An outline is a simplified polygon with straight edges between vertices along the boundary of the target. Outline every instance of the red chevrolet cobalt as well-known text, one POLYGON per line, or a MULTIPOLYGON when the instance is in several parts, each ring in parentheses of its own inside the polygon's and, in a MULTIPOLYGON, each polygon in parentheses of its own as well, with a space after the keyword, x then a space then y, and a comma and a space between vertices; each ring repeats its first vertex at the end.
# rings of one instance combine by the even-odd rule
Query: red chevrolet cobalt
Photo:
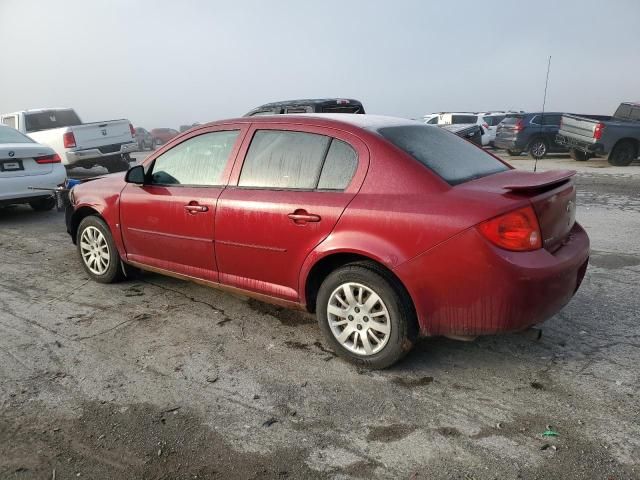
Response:
POLYGON ((374 368, 388 367, 409 351, 419 336, 474 336, 522 330, 546 320, 569 302, 583 279, 589 258, 589 238, 575 219, 576 191, 572 171, 535 173, 518 170, 447 131, 408 120, 368 115, 314 114, 243 118, 212 123, 184 132, 125 174, 114 174, 76 186, 70 194, 72 204, 67 213, 67 226, 86 272, 96 281, 107 283, 121 279, 132 266, 244 294, 268 302, 315 312, 324 336, 335 351, 352 362, 374 368))

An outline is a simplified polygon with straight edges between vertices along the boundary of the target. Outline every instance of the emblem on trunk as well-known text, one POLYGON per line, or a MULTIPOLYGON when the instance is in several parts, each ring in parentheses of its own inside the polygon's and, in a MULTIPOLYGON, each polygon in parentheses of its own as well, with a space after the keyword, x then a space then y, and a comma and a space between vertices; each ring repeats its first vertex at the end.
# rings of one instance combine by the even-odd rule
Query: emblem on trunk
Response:
POLYGON ((107 131, 106 129, 102 129, 101 132, 103 136, 106 136, 107 135, 107 131))
POLYGON ((14 151, 9 151, 8 154, 9 157, 14 157, 15 153, 14 151))

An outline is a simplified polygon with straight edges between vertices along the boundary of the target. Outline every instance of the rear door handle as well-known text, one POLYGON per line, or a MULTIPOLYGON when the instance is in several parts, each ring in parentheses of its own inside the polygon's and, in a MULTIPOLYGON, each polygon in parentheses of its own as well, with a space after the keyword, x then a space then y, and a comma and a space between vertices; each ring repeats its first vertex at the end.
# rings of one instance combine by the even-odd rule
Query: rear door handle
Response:
POLYGON ((203 205, 199 205, 197 202, 193 201, 188 204, 184 206, 185 210, 189 213, 193 214, 202 212, 206 212, 208 211, 208 207, 203 205))
POLYGON ((302 209, 296 209, 293 213, 289 213, 288 216, 294 223, 299 224, 319 222, 322 218, 318 215, 314 214, 309 214, 306 210, 302 209))

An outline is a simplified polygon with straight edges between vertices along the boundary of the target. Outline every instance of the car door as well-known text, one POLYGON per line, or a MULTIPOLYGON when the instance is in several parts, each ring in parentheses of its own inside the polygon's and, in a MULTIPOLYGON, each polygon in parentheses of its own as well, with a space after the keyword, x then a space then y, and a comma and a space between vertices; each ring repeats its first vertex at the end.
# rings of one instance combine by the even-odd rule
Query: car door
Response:
POLYGON ((307 255, 330 234, 343 211, 359 189, 368 165, 368 151, 362 140, 343 132, 332 130, 329 136, 323 128, 270 124, 251 128, 240 155, 245 162, 237 162, 229 187, 220 195, 216 217, 216 254, 222 284, 292 301, 298 301, 298 283, 300 270, 307 255))
POLYGON ((556 142, 556 137, 560 127, 561 115, 557 114, 545 114, 542 119, 542 122, 544 131, 544 135, 548 145, 549 145, 551 151, 563 151, 567 149, 556 142))
POLYGON ((218 278, 214 239, 214 222, 218 198, 229 178, 233 160, 238 151, 243 128, 226 126, 195 132, 174 146, 145 162, 146 180, 145 185, 127 184, 120 196, 120 211, 121 231, 128 261, 188 276, 217 282, 218 278))

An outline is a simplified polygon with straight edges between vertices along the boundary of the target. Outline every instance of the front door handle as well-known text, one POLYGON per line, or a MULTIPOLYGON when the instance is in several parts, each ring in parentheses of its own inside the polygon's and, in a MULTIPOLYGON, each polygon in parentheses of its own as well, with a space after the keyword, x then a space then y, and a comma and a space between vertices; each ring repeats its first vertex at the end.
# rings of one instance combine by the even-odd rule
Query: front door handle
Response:
POLYGON ((303 224, 311 222, 312 223, 321 221, 321 216, 314 214, 309 214, 306 210, 302 209, 296 209, 293 213, 289 213, 287 217, 297 224, 303 224))
POLYGON ((189 213, 194 214, 208 211, 208 207, 203 205, 201 205, 194 201, 193 201, 188 204, 184 206, 185 210, 189 213))

